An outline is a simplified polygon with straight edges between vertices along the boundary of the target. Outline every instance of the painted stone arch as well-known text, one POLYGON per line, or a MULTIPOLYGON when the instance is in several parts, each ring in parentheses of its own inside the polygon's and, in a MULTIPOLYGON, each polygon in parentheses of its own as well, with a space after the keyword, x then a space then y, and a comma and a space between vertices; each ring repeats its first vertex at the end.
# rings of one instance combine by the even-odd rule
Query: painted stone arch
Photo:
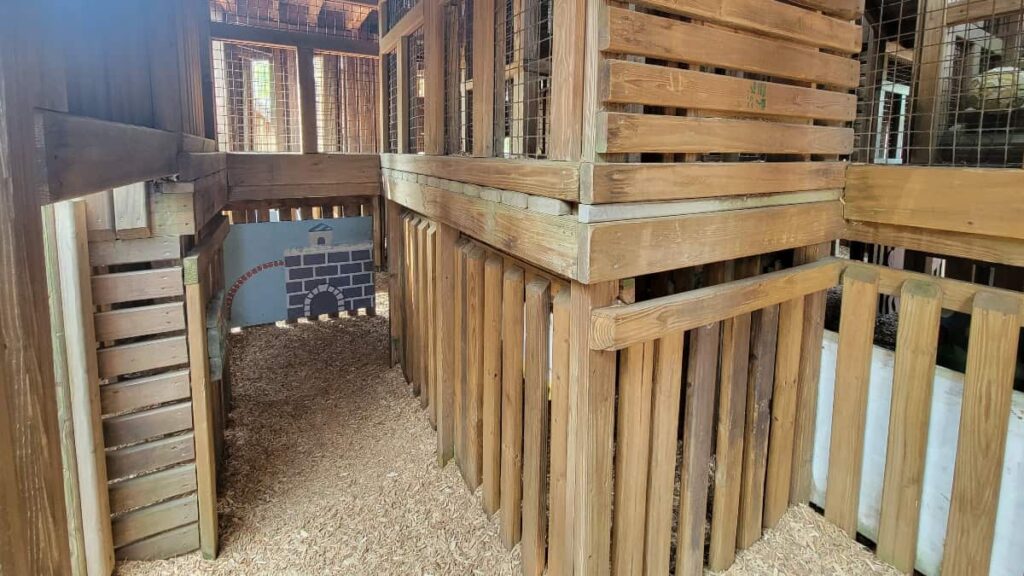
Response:
POLYGON ((322 284, 315 287, 307 293, 304 302, 304 314, 307 318, 313 316, 313 312, 312 307, 314 299, 319 295, 325 293, 329 293, 335 297, 337 304, 337 310, 340 311, 344 310, 344 297, 341 290, 328 284, 322 284))

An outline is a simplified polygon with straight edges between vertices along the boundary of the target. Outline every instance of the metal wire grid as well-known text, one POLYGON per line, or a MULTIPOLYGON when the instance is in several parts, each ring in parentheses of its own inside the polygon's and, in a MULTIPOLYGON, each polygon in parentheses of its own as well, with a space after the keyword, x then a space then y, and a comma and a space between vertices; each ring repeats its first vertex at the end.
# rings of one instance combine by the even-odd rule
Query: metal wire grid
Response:
POLYGON ((314 56, 314 76, 315 80, 318 140, 318 149, 322 152, 347 153, 376 153, 378 149, 376 140, 377 114, 377 74, 378 62, 376 58, 338 54, 318 51, 314 56))
POLYGON ((1003 167, 1020 167, 1024 160, 1024 0, 995 2, 976 0, 953 2, 920 0, 868 1, 864 19, 867 42, 864 48, 854 160, 879 164, 945 165, 1003 167))
POLYGON ((296 51, 292 49, 213 41, 213 65, 218 135, 221 150, 232 152, 300 152, 300 125, 296 51))
POLYGON ((496 4, 496 54, 504 54, 504 58, 496 58, 496 80, 502 84, 496 86, 494 120, 494 155, 510 158, 546 158, 550 124, 549 111, 552 35, 552 0, 504 0, 496 4))
POLYGON ((376 7, 362 3, 339 0, 209 0, 211 20, 216 22, 319 34, 361 40, 373 41, 378 39, 378 15, 376 7))
POLYGON ((408 103, 407 110, 408 117, 407 152, 411 154, 416 154, 424 152, 424 111, 425 77, 424 40, 422 27, 408 37, 408 44, 406 68, 408 81, 407 92, 408 103))
POLYGON ((445 5, 445 101, 444 105, 445 125, 445 153, 451 155, 472 154, 472 113, 473 75, 472 64, 473 0, 455 0, 445 5))
POLYGON ((407 13, 418 4, 419 0, 388 0, 387 5, 385 25, 385 32, 390 31, 402 18, 407 13))
POLYGON ((387 96, 387 109, 386 113, 387 125, 387 133, 386 152, 391 153, 398 153, 398 147, 398 60, 396 52, 390 52, 383 55, 385 64, 384 68, 387 96))

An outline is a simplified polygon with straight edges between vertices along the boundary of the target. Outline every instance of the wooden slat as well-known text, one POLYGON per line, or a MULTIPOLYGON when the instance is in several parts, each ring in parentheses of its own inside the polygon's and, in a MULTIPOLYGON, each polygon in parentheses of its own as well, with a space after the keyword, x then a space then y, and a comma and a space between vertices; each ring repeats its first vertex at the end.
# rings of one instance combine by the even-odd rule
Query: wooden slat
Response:
POLYGON ((381 162, 376 154, 276 154, 228 153, 227 158, 228 182, 230 187, 296 185, 342 185, 379 183, 381 162))
POLYGON ((160 304, 100 312, 95 314, 95 327, 97 341, 108 341, 177 331, 185 329, 184 306, 179 302, 160 304))
POLYGON ((182 281, 182 267, 169 267, 147 270, 97 275, 92 277, 92 287, 95 305, 106 305, 132 301, 181 296, 184 291, 182 281))
POLYGON ((586 2, 582 0, 558 0, 552 3, 552 29, 559 32, 552 37, 551 60, 552 71, 550 105, 551 131, 548 144, 548 159, 564 161, 578 161, 582 152, 583 100, 585 68, 579 64, 585 59, 586 15, 586 2))
POLYGON ((194 491, 196 487, 196 472, 194 464, 186 464, 119 482, 111 483, 110 489, 111 512, 116 514, 158 502, 194 491))
POLYGON ((466 353, 465 344, 466 273, 465 259, 466 241, 460 238, 455 248, 454 257, 454 318, 453 323, 455 344, 453 390, 454 455, 461 472, 465 464, 465 416, 464 409, 466 353))
POLYGON ((428 419, 435 430, 437 425, 437 389, 439 385, 437 350, 438 345, 437 332, 437 295, 435 291, 436 283, 436 249, 437 227, 432 222, 427 228, 424 238, 425 261, 424 288, 426 302, 425 335, 427 347, 426 358, 427 368, 425 377, 427 382, 428 392, 426 397, 428 413, 428 419))
POLYGON ((441 0, 420 0, 424 5, 422 33, 423 37, 423 65, 425 73, 422 80, 423 86, 422 123, 424 151, 426 155, 439 155, 445 153, 444 139, 445 133, 445 61, 448 51, 445 36, 445 3, 441 0))
MULTIPOLYGON (((438 460, 442 465, 452 458, 454 453, 454 383, 457 372, 455 364, 458 357, 457 352, 460 347, 455 328, 455 314, 458 307, 457 300, 448 296, 456 294, 456 269, 455 265, 457 230, 444 224, 438 224, 437 250, 438 254, 437 288, 440 313, 438 317, 440 378, 439 376, 439 398, 437 446, 438 460)), ((389 260, 396 256, 389 247, 389 260)), ((393 225, 389 222, 389 229, 393 225)))
POLYGON ((191 402, 183 402, 145 411, 107 418, 103 422, 105 444, 108 448, 137 442, 190 429, 192 428, 192 419, 191 402))
POLYGON ((979 292, 974 301, 970 330, 962 407, 948 523, 942 561, 943 575, 964 575, 985 573, 990 566, 1008 426, 1021 319, 1019 301, 986 292, 979 292))
POLYGON ((492 514, 498 510, 500 502, 501 451, 502 401, 502 276, 502 259, 494 254, 486 258, 484 278, 484 318, 482 339, 484 347, 483 354, 483 460, 482 471, 483 493, 483 506, 486 514, 492 514))
POLYGON ((140 182, 113 189, 113 203, 116 237, 122 240, 129 240, 149 237, 152 233, 150 227, 148 193, 146 182, 140 182))
POLYGON ((626 104, 688 108, 765 116, 815 119, 839 121, 852 121, 856 115, 856 95, 740 78, 691 70, 644 64, 622 60, 606 60, 603 66, 601 81, 603 98, 608 102, 626 104), (750 94, 761 94, 756 99, 750 94))
POLYGON ((548 493, 549 372, 551 298, 550 283, 546 280, 537 278, 528 283, 525 289, 525 345, 524 374, 523 473, 522 537, 521 550, 524 575, 543 576, 545 569, 545 556, 548 521, 547 515, 548 493))
POLYGON ((912 279, 904 284, 900 294, 900 308, 886 456, 877 543, 877 556, 905 573, 912 572, 915 564, 927 441, 941 312, 941 292, 936 284, 912 279))
POLYGON ((752 313, 751 323, 752 327, 746 397, 746 406, 742 474, 740 481, 739 513, 736 530, 736 548, 742 550, 749 547, 760 538, 762 531, 763 500, 770 426, 770 407, 773 385, 776 343, 779 319, 779 307, 774 305, 752 313))
POLYGON ((483 354, 484 272, 484 251, 474 244, 467 253, 466 264, 466 332, 465 347, 467 351, 464 405, 466 456, 465 480, 473 491, 480 485, 482 473, 482 421, 483 354))
POLYGON ((689 23, 612 7, 607 10, 605 35, 601 40, 600 48, 607 52, 638 55, 658 59, 707 65, 819 84, 844 88, 855 88, 859 82, 859 63, 853 59, 823 53, 807 47, 695 23, 689 23))
POLYGON ((773 396, 771 412, 771 422, 764 502, 763 524, 766 529, 775 527, 789 506, 794 450, 794 439, 800 368, 800 363, 805 299, 801 296, 781 303, 778 333, 773 396))
POLYGON ((186 462, 194 458, 194 438, 192 432, 169 437, 124 448, 106 451, 106 458, 109 478, 113 480, 124 478, 176 464, 186 462))
POLYGON ((120 375, 180 365, 189 362, 188 351, 184 335, 120 345, 102 349, 97 353, 100 378, 109 378, 120 375))
POLYGON ((94 266, 107 266, 112 265, 177 259, 181 257, 181 251, 180 238, 173 236, 156 236, 148 238, 125 241, 115 240, 95 242, 90 243, 90 263, 94 266))
POLYGON ((208 287, 203 284, 189 284, 186 288, 186 311, 188 323, 188 348, 192 350, 191 356, 186 353, 185 360, 188 364, 192 399, 191 412, 195 441, 197 489, 197 501, 200 535, 200 546, 204 558, 211 559, 217 556, 217 479, 215 444, 214 390, 210 374, 207 335, 207 318, 206 311, 208 302, 204 292, 208 287))
MULTIPOLYGON (((473 18, 472 51, 474 84, 472 117, 473 123, 473 157, 489 157, 493 155, 493 134, 495 54, 495 0, 474 0, 473 18)), ((389 160, 382 154, 382 164, 389 160)))
POLYGON ((611 112, 603 112, 599 117, 599 141, 596 148, 599 153, 659 152, 664 153, 750 153, 842 155, 852 153, 855 133, 850 128, 779 123, 750 120, 652 115, 611 112))
POLYGON ((945 26, 954 26, 981 20, 987 20, 1007 14, 1019 11, 1021 7, 1020 0, 969 0, 948 6, 945 10, 945 26))
POLYGON ((613 530, 612 566, 615 574, 639 574, 643 573, 648 481, 651 446, 651 430, 655 341, 649 341, 621 350, 618 377, 619 390, 616 455, 615 459, 616 479, 613 530))
POLYGON ((500 503, 501 513, 500 534, 503 545, 509 550, 520 541, 521 535, 523 405, 524 383, 524 351, 523 347, 525 286, 523 269, 512 266, 505 269, 503 281, 502 340, 502 381, 501 478, 500 503))
POLYGON ((605 203, 677 200, 843 188, 845 180, 846 164, 841 162, 793 162, 697 163, 611 163, 587 165, 583 168, 581 196, 583 202, 598 204, 605 203))
POLYGON ((428 406, 429 390, 429 350, 428 301, 427 291, 428 273, 426 266, 426 233, 429 225, 427 219, 420 219, 418 223, 412 232, 415 237, 415 252, 409 256, 415 258, 414 292, 416 320, 415 324, 416 346, 416 372, 414 378, 414 389, 419 395, 421 409, 428 406))
POLYGON ((191 523, 156 535, 122 547, 116 551, 117 560, 156 560, 170 558, 198 549, 199 545, 199 532, 197 523, 191 523))
POLYGON ((628 277, 732 259, 833 240, 838 236, 843 224, 839 201, 824 202, 726 212, 592 224, 585 229, 585 235, 581 240, 578 277, 592 282, 628 277), (673 250, 667 252, 664 246, 673 246, 673 250))
POLYGON ((642 0, 640 4, 662 11, 686 16, 807 45, 852 54, 861 50, 861 34, 860 27, 848 21, 843 21, 776 1, 748 0, 642 0))
POLYGON ((834 402, 827 488, 825 500, 825 517, 853 538, 857 530, 857 515, 860 493, 867 400, 878 289, 878 273, 858 268, 850 268, 843 275, 843 289, 838 350, 836 364, 835 397, 834 402))
POLYGON ((666 333, 690 330, 699 326, 763 308, 835 286, 844 267, 843 261, 829 259, 716 286, 712 286, 632 304, 609 307, 594 311, 594 324, 590 337, 591 346, 596 349, 619 349, 632 344, 659 337, 666 333))
POLYGON ((157 375, 112 383, 100 387, 100 395, 103 414, 115 414, 132 411, 147 407, 183 399, 190 398, 189 375, 188 370, 178 370, 157 375))
POLYGON ((569 359, 570 323, 570 290, 563 285, 554 298, 552 305, 551 398, 551 440, 550 497, 548 540, 548 573, 552 576, 568 576, 572 574, 572 559, 568 544, 569 519, 567 514, 568 480, 568 449, 570 441, 568 423, 570 410, 569 401, 569 359))
POLYGON ((115 547, 120 547, 171 529, 195 522, 198 517, 195 495, 189 495, 127 513, 114 519, 112 523, 115 547))
POLYGON ((822 12, 851 20, 858 18, 864 11, 864 0, 793 0, 794 4, 817 10, 821 10, 822 12))
POLYGON ((683 442, 680 466, 680 498, 677 543, 676 573, 683 575, 700 575, 703 571, 708 489, 708 472, 711 461, 714 403, 716 393, 718 358, 721 330, 720 324, 716 323, 702 326, 691 332, 690 354, 686 382, 683 422, 683 442))
POLYGON ((919 251, 1016 266, 1024 266, 1024 241, 1016 239, 927 229, 866 222, 847 221, 842 238, 868 243, 903 247, 919 251))
POLYGON ((317 128, 316 93, 314 70, 314 56, 313 49, 308 47, 298 47, 297 51, 297 72, 299 91, 300 143, 303 154, 317 153, 317 128))
POLYGON ((383 154, 380 161, 381 167, 395 170, 483 186, 575 201, 578 197, 579 177, 578 168, 562 162, 539 160, 527 160, 409 155, 383 154))

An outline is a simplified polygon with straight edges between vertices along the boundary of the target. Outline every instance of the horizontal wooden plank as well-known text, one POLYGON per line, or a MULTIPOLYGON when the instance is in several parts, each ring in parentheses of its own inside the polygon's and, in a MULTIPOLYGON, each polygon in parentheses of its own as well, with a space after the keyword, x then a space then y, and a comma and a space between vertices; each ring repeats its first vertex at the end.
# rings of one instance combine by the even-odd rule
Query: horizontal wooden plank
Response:
POLYGON ((117 514, 152 504, 195 491, 196 487, 196 468, 194 463, 189 463, 118 482, 111 483, 109 487, 111 514, 117 514))
POLYGON ((589 204, 676 200, 842 188, 845 184, 846 162, 788 162, 694 163, 613 163, 584 165, 582 172, 581 200, 589 204))
POLYGON ((114 310, 95 313, 95 322, 96 340, 101 341, 107 341, 151 335, 181 330, 185 329, 184 308, 183 303, 179 302, 167 303, 114 310))
POLYGON ((945 10, 945 26, 952 26, 980 21, 1020 11, 1022 7, 1021 0, 963 0, 959 3, 949 5, 945 10))
POLYGON ((579 222, 586 223, 609 222, 620 220, 663 217, 747 209, 826 201, 831 200, 838 201, 842 193, 842 189, 832 189, 757 195, 750 195, 702 199, 694 199, 665 202, 636 202, 611 204, 579 205, 577 214, 579 222))
POLYGON ((841 260, 830 258, 809 264, 740 280, 640 302, 593 310, 590 337, 591 350, 619 350, 631 345, 659 338, 667 334, 685 331, 747 313, 836 286, 847 263, 841 260))
POLYGON ((177 236, 155 236, 148 238, 129 240, 115 240, 91 242, 89 247, 90 265, 95 266, 108 266, 122 264, 159 261, 179 259, 181 255, 181 239, 177 236))
POLYGON ((106 274, 92 276, 93 301, 95 305, 106 305, 133 301, 180 296, 184 293, 181 267, 169 267, 149 270, 106 274))
POLYGON ((114 518, 112 522, 113 538, 115 548, 120 547, 169 530, 188 524, 196 522, 198 518, 197 498, 194 494, 130 512, 114 518))
POLYGON ((118 560, 135 560, 139 561, 165 559, 191 552, 199 548, 199 530, 198 523, 191 523, 156 535, 122 547, 117 549, 115 555, 118 560))
POLYGON ((383 154, 381 158, 381 166, 385 168, 473 184, 481 186, 551 197, 576 202, 579 195, 579 172, 576 164, 539 160, 516 160, 512 159, 383 154))
POLYGON ((137 442, 192 429, 192 421, 191 402, 183 402, 140 412, 106 418, 103 422, 105 445, 109 448, 137 442))
POLYGON ((839 20, 823 14, 771 0, 640 0, 638 4, 674 14, 678 14, 821 48, 826 48, 851 54, 861 50, 861 28, 847 20, 839 20))
POLYGON ((178 154, 177 178, 179 182, 191 182, 227 169, 227 154, 222 152, 198 153, 182 152, 178 154))
POLYGON ((229 153, 227 157, 228 181, 230 186, 266 186, 275 185, 371 183, 380 181, 380 163, 379 156, 374 154, 277 154, 229 153))
POLYGON ((220 22, 209 22, 210 34, 213 39, 247 42, 286 47, 303 47, 312 49, 351 54, 373 56, 378 55, 378 46, 376 41, 361 40, 334 35, 305 33, 291 30, 249 26, 220 22))
POLYGON ((854 130, 848 128, 729 119, 603 112, 598 115, 598 137, 597 152, 604 153, 651 152, 656 153, 741 153, 842 155, 853 152, 854 130))
POLYGON ((852 20, 859 18, 864 10, 864 0, 792 0, 792 3, 809 8, 819 10, 825 13, 852 20))
POLYGON ((454 227, 478 240, 527 262, 563 277, 574 277, 576 270, 578 224, 573 217, 548 216, 410 181, 388 178, 386 187, 388 199, 426 216, 454 227))
POLYGON ((36 112, 39 158, 45 175, 40 181, 41 203, 52 203, 135 183, 171 175, 176 171, 179 137, 176 133, 44 110, 36 112))
POLYGON ((600 50, 613 53, 636 55, 672 61, 701 64, 843 88, 856 88, 859 83, 860 68, 857 60, 820 52, 811 48, 773 39, 641 13, 611 6, 607 11, 600 41, 600 50))
POLYGON ((622 221, 584 225, 580 251, 580 280, 589 283, 632 277, 640 275, 820 243, 836 239, 843 228, 842 209, 838 201, 661 218, 622 221))
POLYGON ((122 375, 175 366, 188 362, 188 350, 186 337, 182 335, 113 346, 99 350, 97 354, 98 365, 100 378, 110 378, 122 375))
POLYGON ((1024 203, 1020 200, 1024 185, 1024 171, 1020 170, 937 167, 875 166, 856 165, 850 167, 845 198, 845 217, 853 220, 1020 239, 1024 239, 1024 203))
POLYGON ((602 96, 606 102, 626 104, 639 104, 757 115, 841 121, 852 121, 856 116, 856 95, 690 70, 619 60, 607 60, 602 63, 602 96))
POLYGON ((959 257, 1015 266, 1024 266, 1024 241, 1016 239, 989 236, 867 222, 848 221, 842 237, 849 240, 907 248, 931 254, 959 257))
POLYGON ((258 185, 230 186, 228 192, 228 210, 247 202, 298 199, 338 198, 365 196, 376 196, 380 194, 381 188, 380 181, 372 182, 344 184, 313 184, 264 186, 258 185))
POLYGON ((106 459, 108 479, 115 480, 128 477, 188 461, 194 459, 194 440, 192 431, 182 434, 168 437, 123 448, 106 450, 106 459))
POLYGON ((101 386, 100 394, 102 413, 106 415, 134 411, 143 408, 174 401, 188 399, 190 395, 190 387, 189 371, 185 369, 141 378, 121 381, 101 386))
MULTIPOLYGON (((151 226, 152 234, 159 236, 178 236, 195 234, 197 230, 195 208, 198 194, 175 194, 161 193, 150 194, 149 198, 150 202, 151 226)), ((202 178, 194 183, 177 183, 159 186, 161 191, 167 186, 184 186, 199 187, 202 183, 216 180, 216 176, 202 178)))

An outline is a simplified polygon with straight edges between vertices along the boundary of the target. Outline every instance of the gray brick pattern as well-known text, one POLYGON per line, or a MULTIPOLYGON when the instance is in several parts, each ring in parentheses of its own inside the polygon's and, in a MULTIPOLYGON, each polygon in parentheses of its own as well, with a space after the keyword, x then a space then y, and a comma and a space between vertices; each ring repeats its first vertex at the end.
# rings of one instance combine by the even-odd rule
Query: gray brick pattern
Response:
POLYGON ((375 297, 372 252, 366 245, 340 246, 313 247, 288 251, 285 255, 286 272, 285 279, 287 314, 289 321, 310 315, 310 304, 315 296, 326 292, 338 299, 338 311, 353 311, 364 309, 369 313, 373 312, 375 297))

